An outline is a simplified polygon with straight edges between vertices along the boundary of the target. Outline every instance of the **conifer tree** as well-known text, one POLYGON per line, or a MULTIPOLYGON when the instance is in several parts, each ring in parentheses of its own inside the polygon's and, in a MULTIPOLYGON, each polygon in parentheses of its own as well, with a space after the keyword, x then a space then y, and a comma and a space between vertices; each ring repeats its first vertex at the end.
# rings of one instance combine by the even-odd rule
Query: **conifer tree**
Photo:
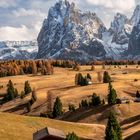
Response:
POLYGON ((32 74, 37 74, 37 67, 35 61, 32 61, 32 65, 31 63, 32 69, 32 74))
POLYGON ((22 100, 25 96, 25 95, 24 91, 21 91, 20 97, 22 100))
POLYGON ((54 118, 58 117, 58 116, 62 115, 63 111, 62 113, 62 107, 63 109, 62 103, 59 97, 57 97, 55 102, 54 105, 52 114, 54 118))
POLYGON ((15 91, 14 86, 11 80, 10 79, 7 85, 7 98, 10 100, 14 99, 14 93, 15 91))
POLYGON ((14 86, 11 80, 10 79, 7 85, 7 95, 6 96, 7 100, 12 100, 18 96, 18 92, 17 89, 14 89, 14 86))
POLYGON ((136 98, 140 98, 140 94, 138 90, 136 93, 136 98))
POLYGON ((70 133, 67 135, 65 140, 79 140, 78 136, 73 132, 74 133, 70 133))
POLYGON ((116 133, 113 128, 114 127, 111 127, 111 131, 110 129, 108 140, 118 140, 117 134, 116 133))
POLYGON ((87 76, 87 80, 88 79, 92 80, 92 78, 90 74, 88 72, 87 76))
POLYGON ((25 81, 24 90, 25 95, 29 94, 32 90, 31 89, 30 85, 28 81, 25 81))
POLYGON ((107 83, 111 82, 111 79, 107 71, 105 71, 104 74, 103 79, 103 83, 107 83))
POLYGON ((106 137, 105 135, 105 140, 122 140, 122 131, 120 126, 117 120, 115 113, 112 111, 111 111, 109 116, 107 126, 105 131, 106 137), (116 137, 117 135, 117 139, 116 137))
POLYGON ((14 97, 17 97, 18 95, 18 90, 16 88, 14 92, 14 97))
POLYGON ((112 86, 111 81, 109 84, 108 91, 109 89, 108 100, 108 104, 111 105, 116 104, 117 96, 116 91, 112 86))
POLYGON ((97 106, 101 104, 101 100, 99 96, 96 95, 98 94, 93 93, 92 98, 92 104, 93 106, 97 106))

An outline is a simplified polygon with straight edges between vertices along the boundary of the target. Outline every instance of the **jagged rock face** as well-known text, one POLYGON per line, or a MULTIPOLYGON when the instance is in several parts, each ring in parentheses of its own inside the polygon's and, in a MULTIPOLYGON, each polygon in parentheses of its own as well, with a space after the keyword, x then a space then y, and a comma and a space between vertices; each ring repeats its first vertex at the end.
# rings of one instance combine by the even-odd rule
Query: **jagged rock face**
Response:
POLYGON ((140 20, 139 23, 135 26, 134 27, 131 34, 128 47, 128 54, 135 55, 140 55, 140 20))
POLYGON ((135 10, 131 19, 128 19, 125 15, 118 13, 116 14, 109 30, 107 30, 103 23, 98 16, 94 13, 84 13, 77 9, 74 3, 70 3, 66 0, 59 0, 54 7, 50 8, 47 19, 45 19, 41 30, 38 36, 38 42, 39 50, 36 58, 45 58, 66 59, 70 59, 80 61, 89 61, 95 59, 127 59, 126 52, 133 51, 134 55, 138 49, 137 44, 134 45, 134 41, 139 42, 132 36, 136 34, 135 33, 138 27, 134 27, 140 18, 140 6, 137 6, 135 10), (137 48, 135 51, 135 47, 137 48), (129 48, 128 46, 129 43, 129 48))
POLYGON ((37 54, 38 50, 37 42, 31 41, 7 41, 5 42, 0 42, 0 60, 16 59, 34 59, 37 54))
POLYGON ((134 24, 132 25, 137 25, 139 23, 140 19, 140 5, 137 5, 137 6, 134 11, 133 15, 131 19, 131 22, 134 24))
POLYGON ((75 4, 73 3, 70 4, 69 2, 65 0, 66 1, 60 1, 56 3, 54 7, 50 8, 48 15, 48 18, 44 20, 43 26, 39 34, 38 39, 39 51, 37 57, 38 58, 64 58, 71 59, 69 58, 80 59, 76 57, 77 52, 80 54, 84 54, 88 56, 87 59, 90 58, 105 56, 105 51, 103 46, 101 43, 97 43, 102 37, 102 33, 106 31, 106 28, 102 22, 97 16, 95 13, 83 13, 79 10, 75 8, 75 4), (96 42, 91 40, 96 39, 96 42), (67 55, 69 56, 64 56, 67 55))
POLYGON ((128 34, 130 34, 132 30, 132 26, 131 21, 124 15, 119 13, 118 12, 114 18, 114 20, 111 24, 111 26, 109 30, 111 33, 112 34, 113 34, 112 42, 116 42, 114 43, 122 45, 125 44, 126 44, 130 41, 129 40, 128 34))

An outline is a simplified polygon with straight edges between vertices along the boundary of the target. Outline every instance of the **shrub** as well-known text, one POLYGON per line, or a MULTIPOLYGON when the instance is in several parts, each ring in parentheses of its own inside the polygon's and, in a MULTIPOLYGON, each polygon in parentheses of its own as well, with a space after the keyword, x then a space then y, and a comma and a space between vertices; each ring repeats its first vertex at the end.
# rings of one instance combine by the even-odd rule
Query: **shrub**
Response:
POLYGON ((76 109, 75 105, 71 104, 69 104, 69 111, 75 111, 76 109))

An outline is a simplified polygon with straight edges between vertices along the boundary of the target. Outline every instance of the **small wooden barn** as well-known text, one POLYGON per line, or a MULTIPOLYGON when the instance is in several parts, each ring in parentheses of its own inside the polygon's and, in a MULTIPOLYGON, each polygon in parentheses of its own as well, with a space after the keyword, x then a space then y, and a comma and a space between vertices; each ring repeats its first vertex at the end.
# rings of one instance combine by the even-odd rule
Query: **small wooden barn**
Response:
POLYGON ((38 131, 33 134, 33 140, 64 140, 66 137, 63 131, 52 128, 45 128, 43 129, 38 131))

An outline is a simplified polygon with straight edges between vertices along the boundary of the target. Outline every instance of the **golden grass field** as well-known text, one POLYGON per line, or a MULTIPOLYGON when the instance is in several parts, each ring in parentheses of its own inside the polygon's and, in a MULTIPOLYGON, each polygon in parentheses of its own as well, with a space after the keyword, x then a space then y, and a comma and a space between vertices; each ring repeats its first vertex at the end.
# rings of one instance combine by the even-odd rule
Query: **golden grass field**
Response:
MULTIPOLYGON (((15 115, 11 114, 4 113, 0 113, 0 139, 3 140, 32 140, 32 134, 38 130, 39 130, 45 127, 52 127, 54 128, 63 130, 66 134, 69 132, 73 132, 73 131, 78 135, 87 138, 91 138, 91 137, 96 140, 98 136, 96 132, 98 132, 101 134, 105 133, 104 132, 104 126, 100 125, 96 125, 80 124, 64 122, 53 120, 48 119, 31 117, 15 115)), ((102 135, 98 138, 101 139, 102 139, 104 135, 102 135)))
MULTIPOLYGON (((97 72, 101 72, 108 71, 110 74, 113 81, 112 83, 117 93, 120 98, 126 97, 132 100, 135 98, 135 94, 137 90, 140 90, 140 68, 136 68, 136 66, 129 66, 126 68, 125 66, 121 66, 121 68, 114 68, 114 66, 106 66, 104 71, 101 66, 95 66, 95 71, 90 71, 91 66, 82 66, 80 71, 75 71, 71 69, 57 68, 54 69, 54 75, 45 76, 35 75, 28 75, 8 77, 0 78, 0 85, 4 85, 4 89, 0 89, 0 95, 6 93, 6 85, 10 79, 12 80, 19 92, 19 93, 23 90, 25 81, 28 80, 32 87, 36 89, 38 101, 34 103, 32 107, 32 111, 27 115, 31 115, 38 116, 42 112, 46 112, 46 105, 47 95, 48 91, 52 93, 55 97, 58 96, 61 98, 65 112, 66 110, 67 112, 69 103, 77 105, 78 106, 81 100, 90 97, 94 92, 101 96, 102 99, 106 99, 108 92, 108 84, 99 83, 97 79, 97 72), (74 80, 75 78, 75 74, 81 72, 84 76, 89 72, 92 76, 93 80, 93 84, 88 86, 80 87, 75 86, 74 80), (139 80, 136 82, 133 80, 135 79, 139 80)), ((104 109, 96 108, 92 110, 84 111, 70 116, 72 118, 67 118, 67 120, 80 123, 88 123, 89 128, 91 124, 95 124, 98 126, 93 129, 88 130, 90 131, 86 131, 85 125, 83 126, 79 125, 84 128, 83 129, 76 131, 79 135, 83 136, 89 136, 95 138, 91 136, 97 133, 101 140, 103 139, 105 125, 106 123, 106 112, 111 109, 106 107, 104 109), (85 116, 77 118, 78 114, 81 116, 85 116), (96 131, 96 133, 92 133, 96 131)), ((16 130, 18 125, 18 121, 23 128, 18 127, 19 131, 24 130, 23 134, 25 135, 24 139, 27 138, 26 132, 30 139, 33 132, 37 129, 44 128, 48 123, 46 122, 52 123, 56 121, 48 121, 47 119, 35 118, 24 117, 20 116, 16 116, 8 114, 0 114, 0 128, 2 123, 4 127, 0 131, 8 130, 8 127, 13 126, 13 134, 16 130), (6 127, 2 121, 5 117, 2 116, 6 116, 9 123, 6 127), (21 118, 15 123, 16 117, 21 118), (31 120, 27 122, 24 120, 31 120), (26 130, 29 129, 29 131, 26 130)), ((118 118, 121 123, 122 121, 123 134, 124 138, 125 138, 139 131, 140 125, 140 112, 139 108, 140 104, 138 103, 132 103, 128 104, 116 105, 114 108, 118 114, 118 118)), ((21 100, 17 100, 7 103, 0 107, 0 111, 5 111, 15 107, 21 103, 21 100)), ((66 123, 59 122, 51 126, 58 128, 60 127, 68 132, 69 128, 80 127, 78 125, 73 126, 73 124, 62 126, 66 123)), ((11 112, 17 114, 24 114, 24 109, 19 110, 11 112)), ((9 132, 9 138, 13 139, 12 138, 12 132, 9 132)), ((30 97, 30 96, 24 99, 26 102, 30 97)), ((14 138, 17 137, 18 133, 13 136, 14 138)), ((3 132, 3 138, 5 133, 7 132, 3 132)), ((133 140, 139 140, 138 138, 133 140)))

